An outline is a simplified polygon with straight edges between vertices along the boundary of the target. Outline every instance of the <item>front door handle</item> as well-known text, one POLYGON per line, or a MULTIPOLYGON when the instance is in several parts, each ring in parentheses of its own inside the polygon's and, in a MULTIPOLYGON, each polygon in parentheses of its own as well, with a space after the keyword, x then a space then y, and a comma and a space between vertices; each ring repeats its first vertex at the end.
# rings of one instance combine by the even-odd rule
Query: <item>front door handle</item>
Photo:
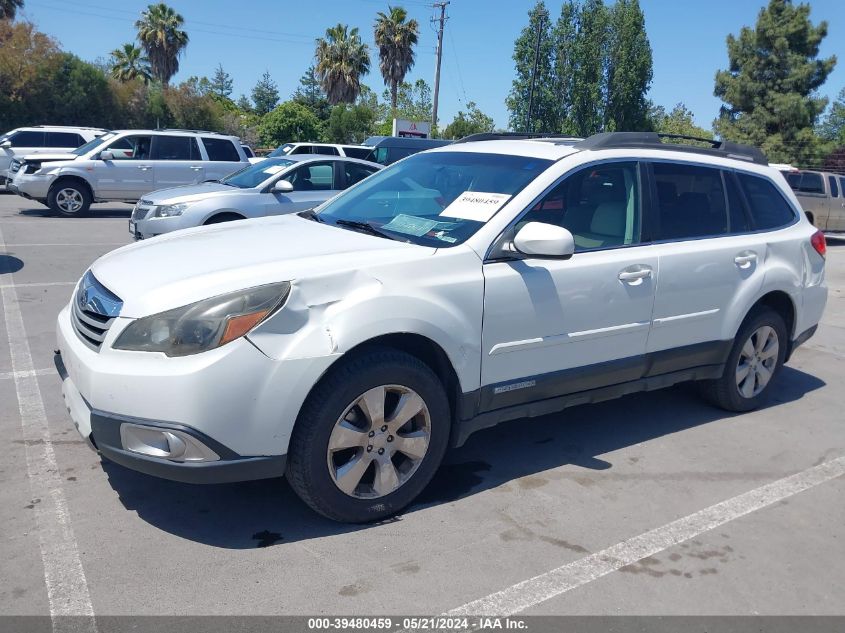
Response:
POLYGON ((190 170, 191 169, 195 171, 199 171, 203 169, 203 167, 201 166, 190 166, 190 170))
POLYGON ((750 268, 753 263, 757 261, 757 254, 753 252, 749 251, 743 251, 737 255, 734 259, 735 264, 742 269, 746 269, 750 268))
POLYGON ((637 265, 625 269, 619 273, 618 277, 620 281, 634 285, 639 285, 645 278, 650 278, 652 274, 652 270, 650 267, 643 265, 637 265))
POLYGON ((137 168, 141 170, 146 171, 151 169, 151 166, 149 165, 138 165, 137 168))

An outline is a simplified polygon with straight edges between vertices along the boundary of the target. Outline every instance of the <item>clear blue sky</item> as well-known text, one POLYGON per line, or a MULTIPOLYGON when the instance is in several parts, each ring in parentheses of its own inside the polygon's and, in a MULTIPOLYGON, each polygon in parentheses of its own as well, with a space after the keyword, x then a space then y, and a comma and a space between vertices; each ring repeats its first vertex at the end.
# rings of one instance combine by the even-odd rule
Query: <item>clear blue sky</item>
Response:
MULTIPOLYGON (((263 72, 269 70, 284 100, 296 89, 299 77, 313 59, 314 39, 338 21, 359 27, 372 49, 372 25, 377 11, 385 10, 389 0, 225 0, 168 0, 185 18, 190 39, 176 82, 193 75, 211 75, 219 62, 234 79, 234 95, 247 94, 263 72)), ((755 22, 757 13, 767 0, 641 0, 654 56, 654 79, 649 97, 668 108, 681 101, 694 112, 697 123, 708 129, 721 103, 712 95, 715 71, 727 67, 725 36, 755 22)), ((502 127, 507 126, 508 116, 504 101, 513 80, 512 43, 527 22, 527 12, 535 0, 453 0, 449 6, 441 78, 440 120, 448 122, 466 101, 474 101, 502 127)), ((89 60, 108 56, 110 51, 135 37, 134 21, 150 0, 25 0, 24 16, 34 21, 40 29, 57 38, 65 49, 89 60)), ((845 11, 841 0, 811 0, 813 22, 828 20, 830 32, 821 49, 822 56, 837 55, 839 62, 821 92, 833 99, 845 85, 845 11)), ((433 82, 436 35, 430 19, 434 13, 430 3, 419 0, 392 0, 393 4, 404 6, 422 25, 416 64, 408 78, 433 82)), ((374 63, 364 82, 381 93, 384 86, 377 68, 376 51, 371 51, 374 63)), ((560 0, 545 0, 553 16, 560 11, 560 0)))

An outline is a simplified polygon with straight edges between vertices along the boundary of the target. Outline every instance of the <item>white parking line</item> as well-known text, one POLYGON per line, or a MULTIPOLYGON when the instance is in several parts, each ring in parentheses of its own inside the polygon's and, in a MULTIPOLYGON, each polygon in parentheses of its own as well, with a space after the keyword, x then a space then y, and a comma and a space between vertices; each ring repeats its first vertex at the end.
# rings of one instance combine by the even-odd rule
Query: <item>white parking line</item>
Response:
MULTIPOLYGON (((60 477, 39 385, 14 284, 10 283, 0 290, 21 422, 30 490, 33 499, 38 499, 34 507, 50 613, 55 631, 64 626, 61 616, 92 616, 80 621, 73 621, 74 630, 96 631, 92 604, 60 477)), ((0 229, 0 253, 7 249, 0 229)))
POLYGON ((0 284, 0 289, 10 287, 19 288, 41 287, 52 286, 63 286, 74 285, 78 282, 72 281, 66 282, 34 282, 14 284, 15 283, 5 284, 0 284))
POLYGON ((56 369, 40 369, 34 370, 0 372, 0 380, 26 378, 46 375, 56 373, 56 369))
POLYGON ((16 243, 6 244, 6 247, 10 248, 19 247, 60 247, 71 246, 75 247, 84 246, 120 246, 127 245, 131 242, 122 241, 124 242, 96 243, 97 242, 91 243, 16 243))
POLYGON ((845 475, 845 455, 776 481, 714 505, 590 555, 458 607, 444 614, 450 616, 489 615, 506 616, 515 614, 591 582, 631 564, 695 537, 717 527, 836 478, 845 475))

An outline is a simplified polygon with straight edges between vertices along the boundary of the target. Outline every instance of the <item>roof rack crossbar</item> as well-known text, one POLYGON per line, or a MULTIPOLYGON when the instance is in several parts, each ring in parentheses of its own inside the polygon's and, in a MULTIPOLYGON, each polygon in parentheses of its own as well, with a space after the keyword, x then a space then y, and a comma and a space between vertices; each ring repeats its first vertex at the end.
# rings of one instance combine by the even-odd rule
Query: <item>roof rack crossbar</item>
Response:
POLYGON ((654 132, 606 132, 593 135, 576 144, 576 148, 584 150, 623 148, 652 148, 659 147, 676 151, 714 155, 731 158, 764 165, 768 165, 768 160, 762 151, 756 147, 726 141, 674 134, 661 134, 654 132), (676 143, 663 143, 662 138, 677 140, 691 140, 708 144, 710 148, 676 143))

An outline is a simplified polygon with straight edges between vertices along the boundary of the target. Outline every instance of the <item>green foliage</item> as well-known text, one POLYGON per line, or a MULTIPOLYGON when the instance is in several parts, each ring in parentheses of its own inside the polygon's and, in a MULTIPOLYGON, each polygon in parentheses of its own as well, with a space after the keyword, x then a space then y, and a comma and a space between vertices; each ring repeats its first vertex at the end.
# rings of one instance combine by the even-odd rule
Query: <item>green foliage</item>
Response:
POLYGON ((239 109, 244 112, 252 112, 252 104, 246 96, 242 94, 239 98, 236 104, 239 109))
POLYGON ((572 132, 580 136, 587 136, 603 131, 606 119, 607 85, 605 73, 610 42, 609 25, 609 11, 601 0, 587 0, 580 7, 577 14, 578 30, 574 44, 574 65, 572 85, 573 100, 568 124, 572 132))
POLYGON ((219 64, 210 82, 210 92, 218 97, 228 99, 232 93, 233 89, 233 81, 230 75, 223 69, 222 64, 219 64))
POLYGON ((637 0, 617 0, 610 10, 609 33, 607 51, 607 102, 605 116, 605 131, 629 131, 642 130, 647 127, 648 111, 648 102, 645 96, 649 89, 653 75, 652 51, 645 29, 644 15, 637 0))
POLYGON ((270 112, 275 108, 279 101, 279 94, 277 85, 270 77, 269 71, 265 71, 261 78, 252 89, 252 99, 254 106, 254 110, 258 115, 262 116, 270 112))
POLYGON ((110 68, 110 75, 121 82, 132 81, 139 78, 148 83, 152 77, 149 61, 144 55, 142 50, 131 43, 125 43, 123 46, 112 51, 109 64, 110 68))
POLYGON ((485 114, 477 107, 475 103, 470 101, 466 103, 467 112, 459 111, 452 122, 444 129, 442 137, 448 139, 458 139, 471 134, 486 132, 491 132, 494 127, 494 122, 493 118, 485 114))
POLYGON ((695 125, 693 114, 683 103, 678 103, 668 114, 663 106, 651 106, 648 115, 648 127, 659 133, 691 136, 713 139, 713 133, 695 125))
MULTIPOLYGON (((433 105, 431 88, 424 79, 418 79, 412 84, 403 81, 397 88, 397 107, 383 106, 382 112, 392 128, 392 117, 389 113, 394 112, 396 118, 418 121, 430 121, 432 117, 433 105)), ((386 89, 381 98, 389 102, 392 96, 386 89)))
POLYGON ((529 23, 521 32, 514 44, 513 60, 516 66, 516 76, 512 83, 512 88, 506 100, 506 104, 510 112, 510 127, 517 131, 526 131, 530 88, 534 64, 538 30, 540 34, 540 49, 535 80, 530 131, 548 131, 557 129, 559 105, 555 91, 555 83, 553 77, 553 62, 554 48, 551 35, 552 29, 548 11, 543 0, 539 0, 528 13, 529 23))
POLYGON ((806 163, 817 159, 821 147, 814 128, 827 103, 826 99, 816 96, 815 91, 823 84, 835 65, 836 58, 818 59, 819 45, 827 33, 827 23, 823 21, 814 27, 809 18, 810 8, 808 4, 793 5, 789 0, 770 0, 769 5, 759 12, 755 28, 743 27, 737 37, 729 35, 727 39, 729 68, 716 73, 714 94, 724 102, 714 126, 717 133, 726 139, 755 145, 762 148, 772 162, 806 163))
POLYGON ((260 140, 264 145, 275 147, 286 142, 309 141, 317 141, 321 136, 320 122, 310 110, 301 104, 292 101, 288 101, 281 104, 262 118, 258 131, 260 140))
POLYGON ((573 100, 573 81, 576 64, 577 22, 578 7, 574 0, 565 0, 561 9, 561 13, 553 30, 554 48, 553 82, 552 83, 554 100, 557 105, 557 113, 554 120, 548 122, 550 131, 574 134, 570 118, 570 111, 573 100))
POLYGON ((385 83, 389 87, 391 108, 395 111, 398 104, 398 90, 406 75, 414 65, 415 59, 414 46, 418 43, 419 31, 419 25, 415 19, 407 20, 407 12, 403 7, 388 7, 388 14, 379 11, 374 27, 374 35, 375 43, 379 50, 380 70, 385 83))
POLYGON ((222 129, 223 108, 204 86, 198 89, 204 79, 208 83, 207 78, 203 78, 199 81, 187 81, 174 88, 168 88, 163 92, 164 102, 168 115, 167 124, 177 128, 188 129, 196 129, 217 131, 222 129))
POLYGON ((299 85, 292 96, 292 100, 305 106, 315 114, 320 120, 324 122, 328 120, 333 107, 329 103, 316 75, 315 65, 310 65, 299 79, 299 85))
POLYGON ((370 61, 368 46, 362 42, 357 28, 349 29, 347 25, 339 24, 326 30, 326 37, 318 39, 315 54, 317 60, 316 74, 331 104, 354 103, 360 91, 360 77, 369 73, 370 61))
POLYGON ((373 134, 373 128, 375 121, 375 112, 371 109, 364 105, 358 104, 352 105, 340 104, 333 107, 329 118, 326 124, 323 136, 324 141, 334 143, 348 143, 359 144, 373 134))
POLYGON ((845 146, 845 89, 843 89, 831 106, 829 111, 819 126, 819 135, 823 140, 834 143, 839 146, 845 146))
POLYGON ((181 29, 184 23, 184 18, 170 7, 163 3, 149 5, 135 24, 138 31, 138 39, 146 53, 150 63, 153 77, 166 86, 170 79, 179 71, 179 58, 189 41, 187 33, 181 29))
POLYGON ((14 20, 17 10, 23 8, 24 0, 0 0, 0 20, 14 20))

